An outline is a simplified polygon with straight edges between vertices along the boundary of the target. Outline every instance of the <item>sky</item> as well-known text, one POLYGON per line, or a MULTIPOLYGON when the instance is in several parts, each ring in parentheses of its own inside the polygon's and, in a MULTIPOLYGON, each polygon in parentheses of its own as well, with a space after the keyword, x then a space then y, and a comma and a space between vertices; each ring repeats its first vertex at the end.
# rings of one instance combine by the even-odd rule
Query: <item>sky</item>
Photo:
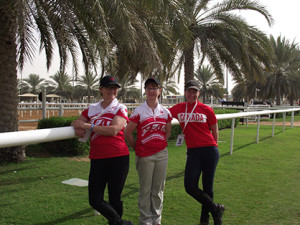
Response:
MULTIPOLYGON (((266 7, 269 12, 272 16, 274 20, 274 24, 270 28, 267 22, 264 17, 257 13, 251 12, 242 11, 241 14, 246 20, 249 24, 255 26, 259 29, 267 34, 272 34, 276 38, 280 35, 284 37, 290 41, 290 42, 294 41, 300 45, 300 28, 298 27, 298 23, 300 20, 300 0, 257 0, 257 2, 266 7)), ((49 76, 54 75, 59 69, 59 58, 53 60, 52 65, 49 71, 47 71, 46 66, 46 61, 44 52, 39 54, 38 50, 35 59, 34 57, 33 63, 26 63, 22 72, 18 71, 18 78, 25 78, 32 73, 40 75, 42 78, 49 79, 49 76)), ((228 87, 229 85, 229 91, 233 88, 234 84, 229 77, 228 87)), ((73 73, 70 65, 67 69, 67 73, 70 75, 73 73)), ((182 85, 183 84, 179 84, 181 94, 183 94, 182 85)), ((84 73, 82 69, 80 69, 80 74, 84 73)))

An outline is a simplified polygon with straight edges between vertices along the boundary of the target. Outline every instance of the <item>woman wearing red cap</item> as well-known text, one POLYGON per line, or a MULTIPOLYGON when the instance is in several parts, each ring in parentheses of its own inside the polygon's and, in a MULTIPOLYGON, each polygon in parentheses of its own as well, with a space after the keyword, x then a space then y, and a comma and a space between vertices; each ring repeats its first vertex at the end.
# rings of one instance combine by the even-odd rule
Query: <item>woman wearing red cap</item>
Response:
POLYGON ((222 215, 225 209, 224 205, 213 203, 213 184, 215 172, 219 158, 218 141, 218 127, 217 120, 212 108, 201 103, 197 100, 200 94, 200 86, 197 81, 191 80, 186 83, 185 88, 185 92, 186 102, 180 103, 169 109, 173 117, 178 120, 183 130, 177 141, 178 145, 182 144, 182 140, 185 139, 187 147, 187 155, 184 180, 185 189, 187 193, 200 203, 202 204, 202 210, 200 220, 200 225, 209 225, 209 211, 212 215, 214 220, 214 225, 222 225, 222 215), (203 191, 198 186, 201 173, 202 173, 202 179, 203 191))
POLYGON ((128 121, 127 109, 125 105, 119 103, 116 97, 120 86, 114 77, 106 76, 100 80, 100 92, 103 100, 95 104, 91 104, 88 108, 83 111, 79 118, 72 123, 77 137, 83 137, 86 132, 91 132, 90 141, 90 150, 89 157, 91 160, 88 191, 89 189, 89 202, 92 207, 108 219, 110 225, 132 225, 131 221, 126 221, 122 220, 123 206, 121 199, 121 195, 129 169, 129 151, 124 138, 123 131, 125 126, 128 121), (104 201, 104 193, 106 184, 108 188, 109 202, 104 201))
POLYGON ((135 150, 136 156, 136 167, 139 176, 140 186, 138 201, 138 205, 140 213, 139 222, 140 225, 157 225, 161 224, 161 216, 163 205, 163 194, 165 183, 168 159, 167 140, 170 135, 171 129, 171 122, 172 118, 170 112, 164 107, 160 105, 158 100, 161 93, 161 89, 159 81, 154 78, 148 78, 145 82, 145 91, 147 99, 143 104, 135 109, 129 119, 130 120, 125 130, 125 137, 131 147, 135 150), (137 140, 134 139, 132 134, 134 130, 137 130, 137 140))

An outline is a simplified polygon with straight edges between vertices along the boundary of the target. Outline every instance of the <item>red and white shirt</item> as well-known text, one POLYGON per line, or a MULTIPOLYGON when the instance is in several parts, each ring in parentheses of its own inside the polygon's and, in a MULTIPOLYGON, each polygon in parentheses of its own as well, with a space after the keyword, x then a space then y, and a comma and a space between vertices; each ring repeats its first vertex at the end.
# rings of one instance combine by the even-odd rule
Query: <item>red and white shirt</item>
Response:
MULTIPOLYGON (((89 159, 97 159, 118 157, 120 156, 129 155, 129 151, 123 134, 124 128, 115 136, 109 136, 101 135, 92 131, 90 139, 90 150, 89 159)), ((117 99, 114 99, 110 105, 103 109, 100 102, 91 105, 81 113, 87 119, 89 123, 93 124, 96 126, 109 126, 112 122, 115 116, 120 116, 126 119, 128 123, 128 116, 127 109, 125 105, 119 103, 117 99)))
POLYGON ((193 148, 209 146, 218 146, 214 139, 209 127, 217 123, 217 120, 212 108, 208 106, 197 101, 196 106, 193 112, 192 111, 196 103, 190 103, 186 102, 180 103, 170 108, 169 109, 173 117, 178 120, 185 135, 185 139, 187 148, 193 148), (186 127, 185 126, 185 122, 188 120, 186 127), (187 111, 186 109, 187 106, 187 111))
POLYGON ((137 137, 135 151, 136 155, 140 157, 145 157, 150 156, 166 148, 167 147, 166 132, 166 124, 172 121, 172 117, 169 110, 159 104, 157 106, 154 110, 154 113, 145 101, 145 102, 134 110, 129 119, 131 121, 137 124, 137 137))

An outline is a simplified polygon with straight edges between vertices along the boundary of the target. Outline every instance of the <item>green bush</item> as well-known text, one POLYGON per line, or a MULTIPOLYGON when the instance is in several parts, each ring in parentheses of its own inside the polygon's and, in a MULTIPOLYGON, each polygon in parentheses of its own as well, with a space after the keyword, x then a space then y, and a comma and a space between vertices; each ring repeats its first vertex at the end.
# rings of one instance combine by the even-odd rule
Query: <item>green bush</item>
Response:
MULTIPOLYGON (((224 120, 218 120, 218 125, 219 129, 222 129, 231 128, 232 120, 233 119, 228 119, 224 120)), ((236 113, 240 112, 238 110, 230 109, 214 109, 215 114, 225 114, 236 113)), ((240 120, 240 118, 236 118, 235 121, 235 127, 237 126, 240 120)))
MULTIPOLYGON (((42 146, 47 152, 61 156, 72 156, 87 155, 89 151, 89 142, 85 143, 79 142, 77 138, 71 138, 73 139, 69 139, 57 141, 41 143, 42 146)), ((49 118, 40 120, 38 124, 38 129, 54 128, 59 127, 63 127, 70 126, 72 122, 73 121, 79 117, 51 117, 49 118)))

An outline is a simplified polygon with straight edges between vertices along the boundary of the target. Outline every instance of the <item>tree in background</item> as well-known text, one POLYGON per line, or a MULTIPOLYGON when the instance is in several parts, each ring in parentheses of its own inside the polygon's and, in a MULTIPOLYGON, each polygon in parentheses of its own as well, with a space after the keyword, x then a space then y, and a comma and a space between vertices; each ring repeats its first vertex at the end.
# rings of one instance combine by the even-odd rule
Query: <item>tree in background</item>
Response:
MULTIPOLYGON (((54 45, 57 44, 60 58, 61 70, 63 71, 68 61, 70 55, 76 72, 78 67, 77 60, 77 50, 81 51, 86 70, 92 65, 96 66, 96 56, 105 58, 112 47, 107 24, 99 12, 94 10, 96 1, 82 1, 68 0, 62 1, 58 0, 48 1, 39 0, 35 1, 28 0, 20 1, 2 0, 0 6, 0 83, 6 85, 0 89, 0 132, 18 131, 18 116, 17 109, 18 101, 17 78, 17 65, 21 69, 28 60, 30 61, 35 53, 35 49, 39 43, 40 50, 44 49, 47 61, 46 65, 49 70, 52 61, 54 45), (39 35, 39 41, 35 36, 36 31, 39 35)), ((22 146, 0 149, 0 161, 22 161, 25 157, 24 146, 22 146)), ((127 26, 123 28, 126 30, 127 26)))
POLYGON ((41 90, 43 86, 43 81, 44 83, 45 79, 40 77, 38 74, 29 74, 28 77, 23 79, 24 86, 27 90, 27 92, 29 92, 33 94, 37 94, 42 91, 41 90))
POLYGON ((195 56, 200 57, 200 65, 206 59, 212 67, 217 77, 223 80, 223 64, 228 68, 234 77, 241 77, 244 71, 251 71, 252 76, 257 76, 262 73, 262 63, 268 65, 268 58, 269 48, 268 39, 265 34, 261 32, 257 29, 247 24, 243 18, 235 13, 236 11, 249 10, 257 12, 264 16, 268 23, 271 24, 272 20, 271 16, 266 9, 255 1, 245 0, 226 0, 213 4, 213 0, 190 0, 188 1, 183 1, 182 10, 187 25, 192 35, 191 40, 181 49, 182 53, 180 63, 184 63, 184 68, 185 82, 194 78, 194 70, 195 56))
POLYGON ((97 97, 98 95, 99 97, 99 78, 96 77, 98 76, 91 73, 88 73, 88 74, 80 76, 79 80, 77 80, 77 85, 75 86, 74 93, 76 99, 83 98, 81 97, 86 96, 88 97, 87 102, 90 103, 91 101, 91 96, 97 97))
POLYGON ((300 64, 300 51, 296 43, 293 42, 291 43, 283 37, 279 36, 276 40, 271 34, 270 40, 273 50, 272 60, 272 64, 271 69, 265 72, 266 76, 266 83, 264 88, 265 94, 267 98, 276 98, 276 105, 280 105, 280 101, 283 96, 287 96, 290 100, 290 104, 293 104, 293 102, 296 98, 299 87, 299 83, 300 70, 299 72, 300 64))
POLYGON ((206 97, 207 96, 214 96, 214 97, 222 99, 223 97, 223 82, 216 76, 214 72, 209 65, 205 66, 201 65, 203 66, 199 66, 199 67, 195 73, 194 76, 200 83, 201 91, 201 95, 203 99, 203 103, 205 103, 206 97))
POLYGON ((55 75, 50 76, 51 79, 53 79, 55 87, 55 94, 59 95, 69 100, 72 99, 73 87, 72 88, 71 83, 72 79, 67 73, 59 71, 54 74, 55 75))
POLYGON ((238 83, 234 86, 232 90, 232 94, 234 101, 243 101, 250 102, 251 99, 255 99, 256 97, 260 99, 260 98, 264 98, 265 100, 264 89, 265 79, 261 79, 258 81, 257 81, 253 79, 242 78, 244 79, 240 79, 238 83), (255 97, 255 92, 258 95, 256 96, 255 97), (260 91, 256 91, 257 88, 260 91))
POLYGON ((119 90, 117 98, 121 100, 120 101, 124 103, 129 102, 135 102, 135 100, 140 98, 141 94, 141 91, 134 85, 138 82, 137 79, 127 75, 128 76, 122 76, 124 77, 117 76, 120 86, 121 86, 119 90))

